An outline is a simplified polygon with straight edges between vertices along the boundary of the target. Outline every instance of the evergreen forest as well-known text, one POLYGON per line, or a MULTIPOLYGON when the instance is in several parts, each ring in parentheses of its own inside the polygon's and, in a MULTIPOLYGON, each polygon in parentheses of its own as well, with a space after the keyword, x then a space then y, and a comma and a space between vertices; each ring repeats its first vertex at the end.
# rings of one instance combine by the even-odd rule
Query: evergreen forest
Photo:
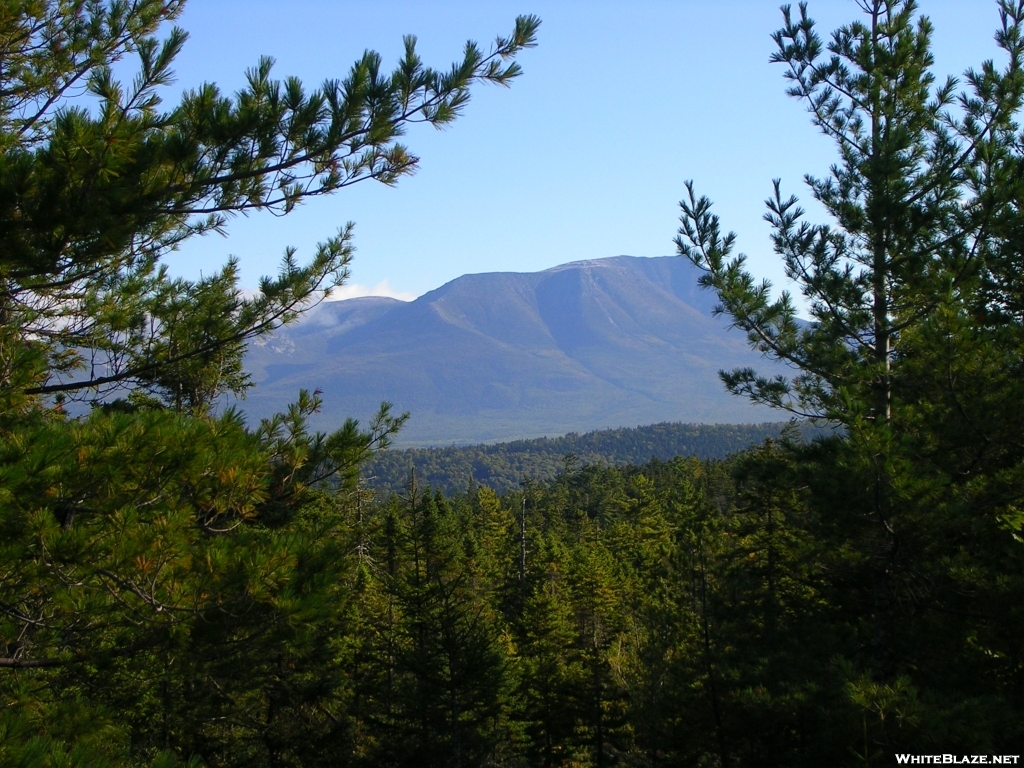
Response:
POLYGON ((484 485, 499 493, 519 488, 524 481, 548 481, 563 471, 596 464, 615 466, 644 464, 653 459, 667 461, 678 456, 693 456, 700 459, 723 459, 766 440, 787 437, 809 441, 823 432, 810 423, 714 424, 687 424, 666 422, 647 426, 600 430, 581 434, 575 433, 553 438, 546 437, 497 443, 441 448, 406 448, 377 452, 361 465, 363 481, 367 487, 387 493, 401 493, 413 478, 419 485, 451 495, 469 490, 475 485, 484 485))
POLYGON ((162 260, 186 239, 228 230, 235 215, 286 215, 309 197, 332 194, 364 181, 398 184, 419 162, 401 138, 412 122, 444 126, 459 118, 478 87, 515 84, 520 52, 535 45, 540 19, 525 15, 487 47, 470 42, 448 68, 425 65, 411 36, 392 71, 367 50, 342 78, 309 88, 260 59, 235 95, 200 83, 168 106, 160 99, 187 34, 175 26, 182 0, 12 0, 0 4, 0 765, 15 768, 413 766, 655 767, 885 766, 906 755, 998 756, 1024 754, 1024 159, 1024 0, 993 2, 994 58, 956 78, 935 79, 929 21, 913 0, 857 0, 852 22, 823 36, 804 5, 783 8, 772 60, 838 159, 827 177, 805 179, 829 223, 813 223, 778 180, 766 208, 773 246, 802 300, 756 279, 696 182, 683 182, 677 252, 698 266, 723 315, 766 357, 788 364, 789 377, 744 369, 721 373, 728 390, 820 428, 807 442, 791 431, 724 458, 626 456, 624 465, 565 458, 554 474, 444 487, 411 473, 399 489, 379 495, 360 478, 407 420, 385 403, 368 425, 349 420, 329 433, 309 428, 321 394, 306 392, 258 425, 218 403, 252 385, 242 363, 245 345, 289 322, 348 278, 354 229, 344 225, 308 255, 289 249, 255 293, 240 289, 237 260, 197 280, 170 277, 162 260))

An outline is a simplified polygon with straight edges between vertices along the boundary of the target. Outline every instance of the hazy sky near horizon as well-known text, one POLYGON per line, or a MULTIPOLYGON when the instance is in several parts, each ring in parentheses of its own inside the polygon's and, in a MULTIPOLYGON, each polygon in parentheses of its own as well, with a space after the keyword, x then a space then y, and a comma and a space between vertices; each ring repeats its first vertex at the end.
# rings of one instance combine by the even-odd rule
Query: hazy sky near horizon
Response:
MULTIPOLYGON (((298 76, 310 87, 345 74, 365 48, 380 51, 389 70, 401 54, 403 34, 415 34, 424 63, 443 69, 457 59, 467 38, 487 47, 496 35, 510 33, 515 16, 532 12, 542 18, 538 46, 519 55, 524 74, 508 88, 478 87, 463 115, 444 131, 415 125, 402 140, 421 160, 419 171, 390 188, 370 180, 305 204, 284 218, 262 213, 231 220, 228 238, 211 235, 190 243, 167 260, 173 274, 194 277, 236 254, 241 260, 243 286, 254 287, 260 275, 274 273, 286 246, 296 246, 300 260, 347 221, 354 221, 356 253, 349 287, 341 296, 371 292, 412 298, 466 273, 540 270, 570 261, 619 255, 670 256, 686 179, 694 179, 698 193, 710 196, 726 230, 734 230, 755 274, 781 286, 785 281, 761 217, 776 176, 813 211, 802 175, 825 175, 834 157, 833 146, 811 126, 803 105, 785 94, 784 66, 768 63, 782 15, 773 0, 584 1, 574 0, 403 1, 295 0, 287 5, 270 0, 191 0, 179 23, 191 36, 175 65, 178 89, 212 81, 231 93, 244 83, 244 72, 266 54, 276 58, 275 77, 298 76)), ((992 39, 998 22, 996 4, 987 0, 924 0, 921 5, 934 24, 935 73, 940 81, 1000 55, 992 39)), ((860 14, 854 0, 811 0, 810 12, 823 36, 860 14)))

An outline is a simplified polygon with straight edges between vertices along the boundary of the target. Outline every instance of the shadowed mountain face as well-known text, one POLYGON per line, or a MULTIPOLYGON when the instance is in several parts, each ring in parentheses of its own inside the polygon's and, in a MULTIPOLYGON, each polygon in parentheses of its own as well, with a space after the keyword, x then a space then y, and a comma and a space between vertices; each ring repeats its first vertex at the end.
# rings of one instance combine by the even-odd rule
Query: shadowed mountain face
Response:
POLYGON ((727 330, 726 320, 710 316, 716 298, 697 286, 698 271, 684 259, 619 257, 566 264, 538 273, 494 273, 463 276, 411 302, 371 297, 321 304, 298 323, 249 348, 246 364, 257 384, 243 405, 251 420, 284 409, 301 388, 322 390, 324 406, 317 426, 330 429, 351 415, 365 420, 384 399, 413 414, 398 443, 407 446, 504 440, 666 421, 697 422, 754 422, 780 418, 777 412, 756 408, 726 393, 716 371, 744 366, 768 369, 768 363, 749 350, 743 333, 727 330))

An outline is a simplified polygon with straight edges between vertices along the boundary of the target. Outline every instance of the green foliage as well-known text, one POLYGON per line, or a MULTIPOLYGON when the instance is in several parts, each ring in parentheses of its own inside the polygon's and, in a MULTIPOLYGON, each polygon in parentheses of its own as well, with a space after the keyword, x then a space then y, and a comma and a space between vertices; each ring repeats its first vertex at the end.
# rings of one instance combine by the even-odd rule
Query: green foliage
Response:
POLYGON ((300 201, 369 179, 393 184, 418 162, 398 140, 411 121, 443 126, 458 116, 479 81, 506 85, 520 73, 514 55, 533 44, 538 19, 525 16, 487 52, 469 42, 460 61, 445 72, 424 66, 410 37, 396 70, 384 73, 378 54, 366 51, 344 78, 307 91, 297 79, 274 80, 268 58, 249 71, 247 85, 231 98, 209 83, 188 91, 168 109, 159 98, 187 34, 166 26, 184 7, 179 0, 13 1, 0 10, 0 763, 23 766, 338 765, 353 755, 349 637, 358 637, 367 620, 357 599, 365 587, 364 563, 348 555, 364 545, 357 466, 388 443, 405 420, 384 406, 366 431, 351 419, 329 435, 308 430, 308 418, 320 407, 319 395, 302 392, 286 412, 251 428, 232 410, 216 415, 212 406, 222 392, 242 393, 250 384, 241 364, 245 342, 291 320, 349 275, 351 224, 323 242, 305 265, 288 249, 278 276, 264 279, 252 298, 240 291, 236 261, 200 281, 172 280, 160 261, 187 238, 225 229, 231 216, 252 211, 290 212, 300 201), (89 399, 95 407, 86 416, 68 417, 65 398, 89 399))
MULTIPOLYGON (((316 403, 305 396, 293 410, 291 429, 286 435, 269 423, 258 433, 249 432, 232 412, 213 421, 156 409, 124 414, 99 411, 77 422, 47 420, 21 430, 5 443, 0 465, 3 510, 2 659, 9 697, 2 713, 10 728, 25 720, 76 745, 94 738, 142 758, 174 744, 179 756, 203 755, 207 761, 224 749, 266 753, 270 746, 250 746, 248 741, 271 739, 271 723, 246 736, 261 707, 270 708, 282 663, 297 678, 296 664, 321 682, 334 662, 324 647, 346 601, 338 585, 343 548, 338 515, 309 521, 323 478, 348 470, 394 427, 384 413, 383 432, 360 434, 352 427, 329 438, 305 432, 304 420, 316 403)), ((314 685, 307 690, 293 683, 287 705, 308 708, 333 690, 314 685)))
POLYGON ((792 469, 762 484, 772 490, 761 506, 798 493, 806 510, 802 536, 820 564, 823 594, 843 643, 836 643, 834 664, 849 702, 860 711, 860 739, 845 733, 858 760, 869 765, 894 752, 985 751, 997 744, 1020 744, 1020 696, 1011 692, 1020 679, 1017 641, 1021 554, 1014 536, 1024 463, 1019 404, 1021 331, 1019 303, 1022 142, 1018 122, 1024 99, 1024 3, 1007 0, 997 3, 1001 23, 995 37, 1003 59, 937 85, 931 72, 930 25, 911 0, 875 0, 861 4, 867 20, 842 27, 823 42, 802 4, 796 16, 786 7, 773 61, 785 64, 790 94, 805 103, 815 125, 836 144, 839 160, 826 179, 807 178, 808 188, 832 220, 830 224, 808 224, 794 197, 784 197, 779 181, 767 205, 775 249, 803 293, 813 321, 800 325, 790 296, 770 297, 770 285, 754 281, 709 206, 688 184, 678 251, 706 271, 702 284, 717 290, 723 312, 748 333, 752 346, 798 370, 792 381, 741 370, 721 374, 729 389, 760 402, 844 426, 844 434, 792 452, 792 469))
POLYGON ((786 64, 791 95, 806 103, 814 124, 836 144, 840 160, 826 179, 806 178, 811 191, 835 224, 807 224, 795 197, 784 198, 778 180, 765 217, 774 228, 773 243, 790 277, 801 287, 814 322, 806 326, 796 323, 796 308, 787 292, 772 302, 767 283, 758 284, 744 269, 744 256, 731 258, 734 235, 724 236, 706 198, 698 198, 689 183, 677 243, 679 252, 707 271, 701 283, 718 291, 723 310, 761 352, 793 364, 801 372, 792 380, 762 378, 749 369, 722 375, 730 390, 795 412, 851 424, 864 419, 886 422, 900 392, 893 392, 893 364, 898 363, 906 333, 922 326, 949 301, 972 304, 977 276, 987 273, 997 282, 999 262, 986 258, 991 250, 1007 252, 993 219, 1014 220, 1016 187, 1015 121, 1024 93, 1022 25, 1024 10, 1018 3, 999 2, 1003 26, 996 39, 1008 60, 1002 73, 990 62, 964 76, 970 88, 958 92, 955 77, 933 89, 930 23, 923 17, 915 24, 916 3, 911 0, 878 0, 865 4, 868 20, 839 28, 825 45, 802 4, 798 20, 785 8, 785 26, 773 35, 778 47, 772 61, 786 64))
POLYGON ((178 3, 53 3, 11 3, 0 14, 0 163, 0 627, 0 763, 16 766, 667 766, 882 765, 892 753, 1011 754, 1024 746, 1024 574, 1021 423, 1020 164, 1021 35, 1024 5, 1004 0, 998 40, 1011 62, 933 89, 927 25, 909 1, 865 3, 870 22, 841 28, 825 49, 803 7, 775 37, 795 95, 809 104, 816 125, 839 142, 841 160, 828 180, 809 182, 836 225, 809 226, 779 190, 768 206, 777 249, 809 298, 814 322, 797 324, 791 302, 752 282, 703 198, 686 201, 680 248, 705 269, 726 310, 762 350, 798 366, 793 381, 726 373, 733 390, 842 425, 801 442, 795 431, 722 461, 669 454, 730 452, 780 427, 654 428, 399 456, 396 469, 410 484, 386 499, 360 486, 360 468, 405 422, 385 405, 367 430, 350 420, 329 435, 308 430, 320 397, 303 391, 285 412, 254 427, 210 407, 219 393, 245 389, 241 343, 290 318, 322 287, 343 278, 350 253, 346 229, 304 267, 289 252, 281 275, 250 300, 237 291, 235 263, 199 282, 170 281, 158 260, 183 238, 221 227, 233 212, 291 206, 365 177, 393 182, 413 161, 395 141, 410 118, 445 124, 460 110, 473 81, 505 82, 518 72, 508 57, 531 43, 536 20, 524 18, 488 58, 473 46, 448 74, 423 68, 410 41, 397 71, 383 77, 375 54, 364 55, 345 80, 306 94, 296 81, 273 82, 263 61, 234 100, 205 85, 165 113, 155 97, 184 33, 156 40, 157 27, 181 11, 178 3), (88 415, 72 419, 48 395, 79 392, 99 401, 88 415), (139 75, 131 84, 114 83, 109 64, 127 54, 139 57, 139 75), (88 111, 70 97, 85 82, 97 100, 88 111), (124 384, 130 395, 107 402, 102 387, 124 384))
MULTIPOLYGON (((363 474, 368 486, 388 492, 401 492, 413 471, 420 482, 450 494, 461 492, 477 483, 501 492, 517 489, 524 480, 550 480, 560 472, 590 464, 622 465, 644 463, 654 458, 666 461, 681 455, 692 455, 702 459, 722 459, 768 438, 775 438, 790 427, 786 422, 758 424, 687 424, 665 423, 639 427, 602 430, 588 433, 484 445, 442 448, 412 448, 377 454, 364 465, 363 474)), ((806 440, 820 432, 808 424, 795 427, 806 440)))

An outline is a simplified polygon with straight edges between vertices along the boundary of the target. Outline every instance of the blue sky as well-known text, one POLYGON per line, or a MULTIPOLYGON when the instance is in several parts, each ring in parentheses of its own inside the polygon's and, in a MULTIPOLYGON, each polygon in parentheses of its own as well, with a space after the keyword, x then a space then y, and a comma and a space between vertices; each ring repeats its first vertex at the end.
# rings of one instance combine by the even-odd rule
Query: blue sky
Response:
MULTIPOLYGON (((784 94, 783 66, 768 64, 781 14, 772 0, 589 1, 387 2, 308 0, 192 0, 179 23, 191 36, 176 66, 180 88, 211 80, 230 92, 242 85, 244 71, 265 54, 276 58, 275 76, 297 75, 312 86, 329 77, 342 77, 365 48, 376 49, 389 65, 398 59, 403 34, 416 34, 425 63, 443 68, 457 58, 467 38, 487 45, 495 35, 510 33, 515 15, 532 12, 542 18, 538 47, 519 57, 525 74, 509 88, 478 88, 462 117, 443 131, 416 125, 403 140, 421 159, 420 171, 391 188, 369 181, 304 205, 286 218, 260 215, 232 220, 227 239, 212 235, 189 244, 167 260, 173 273, 193 277, 237 254, 246 288, 255 285, 260 275, 273 272, 286 246, 297 246, 300 257, 347 221, 356 221, 356 253, 348 295, 371 291, 412 298, 466 273, 539 270, 570 261, 619 255, 669 256, 685 180, 694 179, 699 192, 712 198, 725 228, 737 231, 739 249, 749 255, 752 272, 782 286, 785 282, 761 218, 775 176, 813 211, 801 181, 804 174, 824 175, 833 159, 832 145, 811 126, 802 105, 784 94)), ((943 79, 998 55, 992 37, 998 21, 995 3, 988 0, 938 0, 921 4, 935 26, 936 73, 943 79)), ((811 1, 810 12, 824 34, 859 15, 854 0, 811 1)))

